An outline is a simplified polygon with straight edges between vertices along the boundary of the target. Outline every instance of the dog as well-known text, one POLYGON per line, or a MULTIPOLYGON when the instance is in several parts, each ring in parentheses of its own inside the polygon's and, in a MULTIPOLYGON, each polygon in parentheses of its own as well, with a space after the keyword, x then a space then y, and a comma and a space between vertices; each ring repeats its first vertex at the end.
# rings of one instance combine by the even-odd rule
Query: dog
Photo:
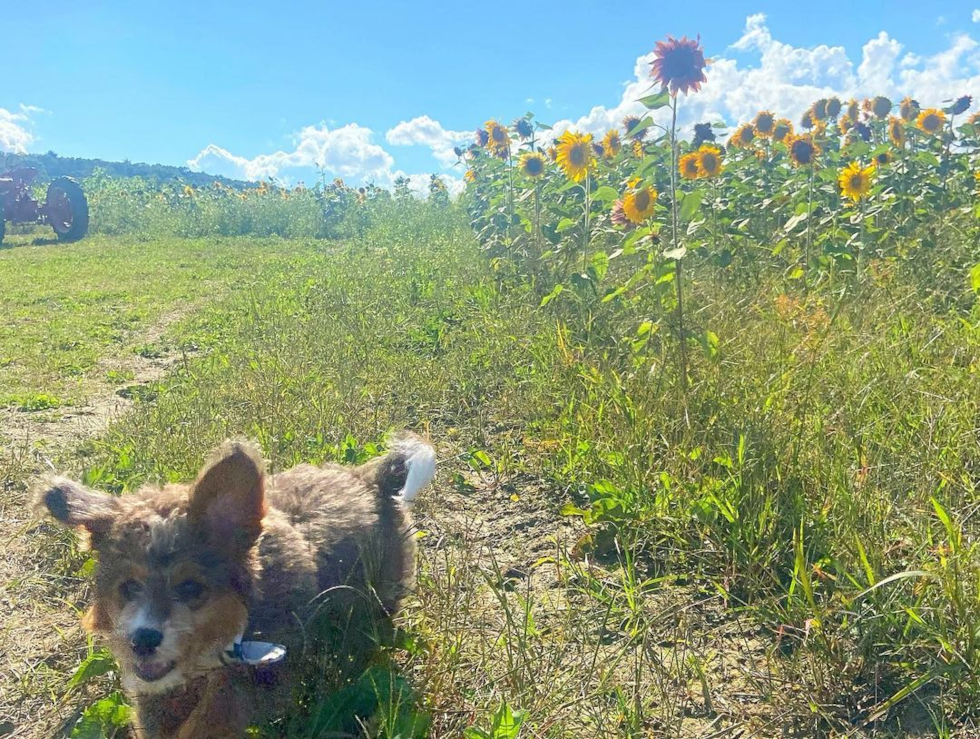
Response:
MULTIPOLYGON (((435 475, 435 449, 416 435, 406 434, 396 438, 387 454, 360 466, 302 465, 274 475, 266 474, 260 451, 245 441, 226 441, 190 485, 147 486, 130 495, 111 496, 61 477, 49 480, 40 492, 40 502, 57 522, 78 530, 97 554, 92 603, 83 620, 85 627, 106 640, 119 665, 122 686, 134 705, 134 726, 138 739, 238 739, 250 725, 278 718, 287 709, 300 662, 310 651, 306 626, 314 616, 361 628, 394 615, 414 577, 414 551, 408 505, 435 475)), ((372 636, 355 648, 369 649, 372 636)))

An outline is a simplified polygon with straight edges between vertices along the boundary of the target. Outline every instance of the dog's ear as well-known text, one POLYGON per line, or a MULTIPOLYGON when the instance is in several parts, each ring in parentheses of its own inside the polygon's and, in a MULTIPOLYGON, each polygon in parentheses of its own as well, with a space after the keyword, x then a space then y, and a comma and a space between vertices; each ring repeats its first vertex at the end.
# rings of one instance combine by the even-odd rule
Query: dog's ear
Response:
POLYGON ((49 479, 38 495, 38 503, 44 506, 53 518, 67 526, 85 529, 90 536, 92 545, 97 547, 99 538, 109 531, 119 510, 119 501, 115 497, 89 489, 77 482, 61 477, 49 479))
POLYGON ((225 442, 212 461, 203 468, 191 492, 188 515, 191 522, 200 527, 211 544, 238 552, 246 550, 255 542, 262 530, 262 520, 266 512, 263 464, 258 449, 241 442, 225 442))

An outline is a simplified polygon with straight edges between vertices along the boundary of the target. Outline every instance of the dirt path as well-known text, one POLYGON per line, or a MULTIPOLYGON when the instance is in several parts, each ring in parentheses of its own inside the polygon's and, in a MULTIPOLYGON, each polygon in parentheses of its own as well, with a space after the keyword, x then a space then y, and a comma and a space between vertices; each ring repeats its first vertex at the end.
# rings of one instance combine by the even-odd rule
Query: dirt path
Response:
POLYGON ((51 737, 76 719, 75 707, 60 704, 66 692, 65 678, 86 654, 86 639, 74 609, 84 591, 82 579, 57 573, 55 566, 62 551, 57 538, 45 534, 30 506, 31 481, 60 467, 59 459, 87 438, 101 433, 132 406, 139 389, 163 378, 183 357, 177 353, 146 357, 129 349, 140 344, 157 344, 168 329, 191 312, 192 306, 163 316, 155 324, 128 337, 127 346, 118 356, 103 358, 90 375, 95 378, 130 377, 124 385, 113 386, 104 382, 92 388, 83 404, 37 412, 24 412, 11 409, 0 409, 0 421, 7 444, 0 462, 0 525, 7 534, 0 563, 0 612, 5 613, 0 630, 0 737, 51 737))

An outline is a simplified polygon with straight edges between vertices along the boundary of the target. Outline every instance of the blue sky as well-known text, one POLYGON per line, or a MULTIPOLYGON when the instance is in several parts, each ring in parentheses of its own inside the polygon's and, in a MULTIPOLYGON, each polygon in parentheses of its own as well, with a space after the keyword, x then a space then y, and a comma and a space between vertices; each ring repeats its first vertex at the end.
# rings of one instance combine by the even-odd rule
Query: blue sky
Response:
POLYGON ((980 94, 980 0, 931 4, 917 2, 727 3, 611 4, 573 0, 519 3, 185 2, 72 2, 53 0, 46 4, 10 3, 4 10, 4 58, 17 61, 0 86, 0 149, 53 150, 64 155, 182 164, 232 176, 314 180, 314 161, 354 182, 372 179, 386 185, 396 173, 461 172, 450 167, 452 146, 488 118, 512 119, 530 109, 543 121, 601 133, 632 107, 646 86, 646 55, 665 34, 701 34, 707 55, 715 59, 704 92, 682 105, 682 121, 708 116, 735 121, 765 107, 793 116, 820 93, 915 95, 927 103, 942 95, 980 94))

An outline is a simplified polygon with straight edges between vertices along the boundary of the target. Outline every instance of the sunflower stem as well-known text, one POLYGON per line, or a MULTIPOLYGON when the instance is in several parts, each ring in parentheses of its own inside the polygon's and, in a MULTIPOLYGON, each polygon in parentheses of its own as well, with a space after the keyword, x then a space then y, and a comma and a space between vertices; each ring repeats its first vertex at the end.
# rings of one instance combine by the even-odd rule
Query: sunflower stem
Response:
POLYGON ((590 221, 590 199, 591 189, 590 185, 591 179, 588 172, 586 172, 585 179, 585 205, 584 220, 583 243, 582 273, 585 274, 587 265, 589 237, 590 221))
POLYGON ((809 272, 811 245, 813 225, 811 221, 812 217, 813 199, 814 171, 814 167, 811 160, 809 170, 808 204, 807 211, 807 230, 806 234, 803 273, 804 296, 808 299, 809 289, 809 272))
POLYGON ((679 336, 680 387, 682 394, 686 397, 687 387, 687 362, 684 326, 682 278, 682 261, 676 251, 679 247, 677 197, 677 147, 676 140, 677 106, 678 101, 676 95, 671 106, 672 118, 670 134, 671 156, 671 177, 670 181, 671 193, 672 227, 672 245, 675 255, 675 277, 677 300, 678 332, 679 336))

